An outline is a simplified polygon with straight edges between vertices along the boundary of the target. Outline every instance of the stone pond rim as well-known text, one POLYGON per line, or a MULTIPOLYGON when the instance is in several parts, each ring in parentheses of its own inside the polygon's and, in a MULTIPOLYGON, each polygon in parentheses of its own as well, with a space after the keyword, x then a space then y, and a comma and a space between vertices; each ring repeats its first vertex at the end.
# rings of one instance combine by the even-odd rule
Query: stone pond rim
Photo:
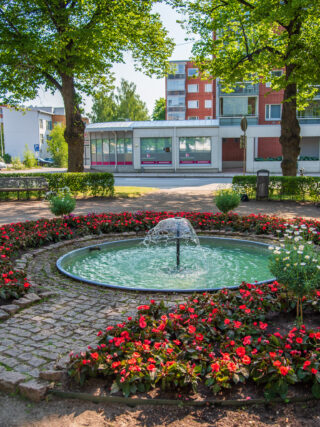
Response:
MULTIPOLYGON (((144 238, 133 238, 131 239, 119 240, 92 245, 71 251, 59 258, 56 263, 58 270, 63 274, 75 280, 85 283, 118 290, 148 293, 148 292, 155 293, 186 293, 215 292, 224 289, 238 289, 241 284, 232 286, 222 286, 211 288, 181 289, 173 288, 175 289, 152 288, 130 287, 109 283, 103 283, 95 280, 91 280, 71 273, 64 268, 65 263, 77 255, 88 252, 95 252, 104 247, 112 247, 112 245, 123 244, 130 244, 144 241, 144 238)), ((207 236, 201 236, 199 240, 210 240, 248 244, 254 246, 267 248, 270 244, 249 240, 207 236)), ((266 280, 250 282, 251 284, 256 285, 268 284, 274 282, 276 278, 271 278, 266 280)))

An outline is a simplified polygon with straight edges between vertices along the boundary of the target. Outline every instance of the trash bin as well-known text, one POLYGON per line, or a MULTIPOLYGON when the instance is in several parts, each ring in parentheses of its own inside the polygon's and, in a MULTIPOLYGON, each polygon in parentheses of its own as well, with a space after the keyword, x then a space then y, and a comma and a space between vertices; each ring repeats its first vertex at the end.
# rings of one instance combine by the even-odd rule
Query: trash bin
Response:
POLYGON ((269 191, 269 171, 267 170, 262 169, 257 171, 257 179, 256 196, 256 200, 267 199, 268 199, 269 191))

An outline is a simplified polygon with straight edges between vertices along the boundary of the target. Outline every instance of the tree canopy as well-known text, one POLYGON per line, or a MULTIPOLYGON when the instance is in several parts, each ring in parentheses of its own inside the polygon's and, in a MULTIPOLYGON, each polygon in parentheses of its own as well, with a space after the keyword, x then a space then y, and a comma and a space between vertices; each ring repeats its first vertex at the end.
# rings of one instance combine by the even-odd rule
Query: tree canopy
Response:
POLYGON ((297 158, 299 154, 300 129, 296 114, 296 106, 303 108, 314 95, 316 90, 313 85, 319 83, 320 47, 318 42, 320 34, 320 0, 214 0, 172 0, 172 3, 187 15, 185 22, 190 32, 200 35, 193 47, 194 60, 202 73, 209 78, 220 78, 221 83, 229 88, 237 82, 249 81, 256 82, 271 81, 272 90, 284 89, 284 97, 280 141, 283 153, 282 169, 284 175, 295 175, 297 158), (284 70, 283 75, 276 77, 270 73, 274 70, 284 70))
POLYGON ((40 87, 53 91, 59 90, 64 100, 66 115, 66 125, 65 136, 69 149, 69 169, 74 171, 83 170, 83 125, 80 106, 83 94, 91 95, 99 88, 104 88, 109 78, 112 64, 124 61, 124 52, 131 52, 137 70, 142 70, 149 76, 155 74, 161 76, 168 68, 167 59, 173 50, 173 44, 161 22, 158 14, 152 13, 152 7, 159 0, 116 0, 0 0, 0 101, 12 105, 16 105, 36 96, 40 87))
POLYGON ((99 91, 93 96, 94 102, 93 102, 91 118, 93 122, 118 121, 124 121, 128 120, 133 121, 149 120, 149 116, 146 104, 142 101, 140 97, 136 92, 136 86, 133 82, 129 82, 125 79, 121 79, 120 86, 114 91, 107 93, 99 91))
POLYGON ((160 98, 155 101, 155 104, 152 115, 152 120, 156 121, 161 120, 165 120, 166 112, 166 102, 165 98, 160 98))

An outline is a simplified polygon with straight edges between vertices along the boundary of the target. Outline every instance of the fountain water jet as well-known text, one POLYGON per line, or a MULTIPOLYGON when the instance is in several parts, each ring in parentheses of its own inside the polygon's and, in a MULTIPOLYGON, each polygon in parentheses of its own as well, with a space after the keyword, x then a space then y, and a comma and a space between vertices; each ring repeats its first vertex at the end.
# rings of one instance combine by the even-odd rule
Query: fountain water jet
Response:
POLYGON ((185 218, 179 217, 175 217, 173 218, 169 218, 161 221, 152 229, 148 233, 143 242, 146 246, 157 245, 160 243, 170 244, 171 242, 175 242, 176 248, 176 270, 181 271, 180 262, 181 241, 188 245, 193 244, 196 246, 200 246, 199 239, 194 230, 189 220, 185 218))

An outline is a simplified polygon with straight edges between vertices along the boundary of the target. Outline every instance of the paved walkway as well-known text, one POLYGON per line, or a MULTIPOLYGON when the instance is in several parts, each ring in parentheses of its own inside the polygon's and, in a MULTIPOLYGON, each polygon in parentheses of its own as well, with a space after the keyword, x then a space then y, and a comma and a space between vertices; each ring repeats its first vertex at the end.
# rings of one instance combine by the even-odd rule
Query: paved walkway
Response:
MULTIPOLYGON (((218 210, 213 202, 212 191, 229 186, 229 184, 211 184, 200 187, 187 187, 165 190, 159 190, 153 193, 150 193, 138 198, 108 199, 93 198, 87 199, 77 200, 77 204, 74 214, 85 214, 92 213, 133 211, 142 210, 153 210, 162 211, 167 210, 174 211, 217 212, 218 210)), ((245 215, 253 213, 258 214, 264 214, 280 216, 285 218, 302 217, 320 219, 320 208, 310 203, 297 203, 290 201, 286 202, 274 201, 258 201, 253 200, 243 203, 234 211, 240 214, 245 215)), ((0 202, 0 224, 15 222, 21 222, 27 220, 35 220, 42 217, 49 218, 53 217, 49 209, 48 201, 11 201, 7 202, 0 202)))

